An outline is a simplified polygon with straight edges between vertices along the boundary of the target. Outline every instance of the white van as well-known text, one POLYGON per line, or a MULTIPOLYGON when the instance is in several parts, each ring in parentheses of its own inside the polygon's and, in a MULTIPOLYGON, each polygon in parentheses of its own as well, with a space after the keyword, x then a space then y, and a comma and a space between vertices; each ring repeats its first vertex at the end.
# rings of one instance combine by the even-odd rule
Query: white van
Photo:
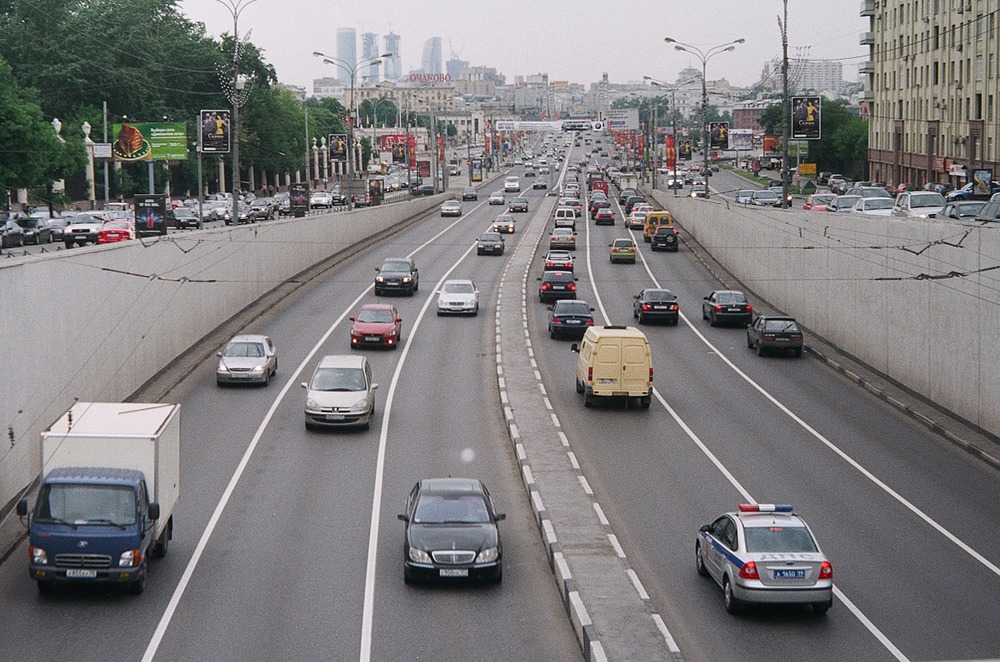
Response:
POLYGON ((504 187, 504 192, 520 192, 520 184, 519 177, 513 175, 505 178, 504 187))
POLYGON ((641 408, 650 408, 653 387, 653 371, 650 346, 646 336, 637 328, 629 326, 592 326, 586 332, 579 346, 575 343, 571 346, 571 350, 578 353, 576 384, 577 392, 583 394, 585 406, 591 407, 595 397, 639 397, 641 408))
POLYGON ((576 214, 574 209, 570 207, 559 207, 555 209, 554 222, 554 227, 565 227, 575 229, 576 225, 576 214))

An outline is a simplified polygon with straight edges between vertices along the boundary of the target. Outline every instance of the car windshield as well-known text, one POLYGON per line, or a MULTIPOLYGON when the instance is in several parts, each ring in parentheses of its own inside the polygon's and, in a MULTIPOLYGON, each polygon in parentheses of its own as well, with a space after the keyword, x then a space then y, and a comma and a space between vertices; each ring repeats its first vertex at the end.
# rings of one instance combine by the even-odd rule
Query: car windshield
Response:
MULTIPOLYGON (((757 199, 775 199, 779 197, 775 192, 767 191, 757 191, 752 195, 757 199)), ((694 187, 697 188, 697 186, 694 187)))
POLYGON ((978 202, 973 202, 971 203, 967 203, 955 205, 955 209, 959 217, 974 217, 985 205, 985 203, 978 202))
POLYGON ((264 348, 262 343, 254 342, 233 342, 226 347, 223 353, 223 357, 258 358, 264 356, 264 348))
POLYGON ((791 552, 814 553, 818 551, 815 542, 806 527, 786 527, 778 526, 758 527, 745 527, 746 548, 748 552, 757 553, 787 553, 791 552))
POLYGON ((654 290, 650 291, 646 291, 644 298, 647 301, 672 301, 676 298, 672 292, 664 290, 654 290))
POLYGON ((390 323, 395 322, 391 311, 386 309, 361 309, 356 317, 356 321, 360 322, 375 323, 390 323))
POLYGON ((728 293, 719 293, 716 298, 716 302, 723 304, 739 304, 746 303, 746 298, 742 293, 730 292, 728 293))
POLYGON ((937 193, 930 192, 926 193, 915 193, 911 195, 910 202, 911 208, 920 208, 943 207, 945 203, 944 197, 937 193))
POLYGON ((472 283, 445 283, 442 288, 442 293, 457 294, 469 294, 474 293, 475 289, 472 283))
POLYGON ((480 240, 486 242, 497 242, 501 241, 501 236, 497 233, 486 233, 481 236, 480 240))
POLYGON ((383 263, 381 270, 383 272, 409 272, 409 263, 404 260, 390 260, 383 263))
POLYGON ((137 518, 137 502, 134 490, 126 486, 84 485, 73 484, 51 484, 43 487, 39 495, 35 521, 44 522, 54 522, 77 525, 99 525, 124 526, 134 524, 137 518))
POLYGON ((885 198, 879 197, 877 198, 867 198, 863 204, 863 208, 866 210, 885 209, 892 209, 893 205, 893 200, 890 198, 885 198))
POLYGON ((482 497, 477 495, 450 495, 426 494, 421 496, 416 506, 413 518, 414 523, 436 524, 465 523, 486 523, 490 521, 489 512, 482 497))
POLYGON ((586 302, 578 301, 566 301, 557 303, 553 310, 553 315, 584 315, 589 316, 591 311, 589 306, 586 302))
POLYGON ((74 224, 93 223, 98 223, 97 219, 90 215, 84 213, 80 213, 75 216, 73 220, 74 224))
POLYGON ((366 387, 365 379, 363 370, 359 368, 319 368, 313 376, 311 389, 319 391, 364 391, 366 387))
POLYGON ((814 196, 812 199, 812 205, 827 205, 833 200, 834 196, 830 195, 825 195, 823 196, 814 196))

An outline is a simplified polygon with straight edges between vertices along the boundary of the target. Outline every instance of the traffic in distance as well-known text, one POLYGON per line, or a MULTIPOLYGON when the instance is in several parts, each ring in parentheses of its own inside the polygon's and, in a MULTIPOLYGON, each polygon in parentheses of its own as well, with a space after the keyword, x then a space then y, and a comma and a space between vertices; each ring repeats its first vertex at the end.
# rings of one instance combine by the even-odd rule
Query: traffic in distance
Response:
MULTIPOLYGON (((721 380, 725 394, 703 415, 686 398, 708 398, 714 387, 701 384, 700 369, 714 379, 730 368, 695 365, 696 330, 728 348, 712 350, 800 408, 820 407, 800 395, 831 379, 822 367, 800 358, 810 340, 793 317, 768 313, 766 304, 705 275, 690 258, 681 225, 650 191, 620 166, 621 148, 606 145, 594 156, 573 158, 579 140, 599 140, 600 132, 539 139, 534 148, 555 162, 559 173, 504 175, 480 187, 475 196, 460 188, 419 226, 416 234, 447 232, 440 224, 448 222, 477 255, 459 258, 458 240, 440 242, 434 260, 412 254, 405 240, 355 257, 371 295, 349 303, 344 325, 310 366, 294 409, 298 426, 332 444, 364 442, 363 431, 377 426, 405 437, 405 425, 388 420, 399 352, 373 351, 398 348, 431 354, 434 338, 417 329, 423 310, 416 306, 423 267, 429 310, 479 322, 480 307, 494 307, 499 270, 520 249, 536 248, 526 276, 529 328, 536 341, 538 362, 566 433, 604 491, 617 531, 644 584, 655 588, 651 598, 688 659, 743 659, 744 646, 761 645, 768 660, 788 654, 823 659, 892 659, 901 639, 916 649, 933 648, 918 633, 891 623, 893 605, 864 579, 865 554, 851 550, 850 526, 825 513, 814 491, 796 488, 798 461, 779 451, 772 459, 754 458, 746 471, 739 471, 742 449, 717 446, 716 468, 733 467, 756 491, 801 492, 809 506, 799 514, 789 505, 738 501, 747 488, 688 457, 685 480, 664 464, 656 447, 682 440, 663 393, 701 428, 727 438, 718 418, 728 414, 766 438, 766 431, 736 409, 752 399, 733 378, 721 380), (647 458, 625 470, 640 481, 670 480, 693 488, 711 475, 719 495, 703 501, 693 497, 670 509, 673 492, 628 494, 627 479, 604 456, 612 438, 619 453, 647 458), (522 190, 522 177, 551 177, 544 186, 522 190), (832 558, 837 558, 837 578, 855 598, 846 601, 835 585, 832 558), (443 268, 455 258, 475 260, 455 273, 443 268), (684 574, 711 578, 708 587, 681 578, 684 574), (676 390, 684 379, 691 380, 689 397, 676 390), (565 399, 570 379, 580 400, 565 399), (771 483, 768 470, 787 477, 771 483), (635 502, 649 497, 651 512, 635 502), (536 338, 547 333, 551 347, 536 338), (757 641, 766 630, 769 643, 757 641)), ((505 527, 533 528, 516 471, 493 473, 502 490, 479 476, 436 472, 433 464, 416 461, 424 472, 388 497, 400 505, 397 528, 376 539, 381 565, 405 590, 376 584, 374 602, 404 595, 404 609, 429 601, 468 607, 499 598, 494 585, 516 600, 510 577, 524 568, 524 537, 512 547, 505 527)), ((81 585, 129 582, 134 593, 143 590, 151 558, 163 555, 173 535, 174 504, 161 500, 145 505, 148 520, 170 522, 169 536, 159 523, 135 567, 142 571, 142 586, 127 572, 73 572, 38 536, 56 532, 81 541, 125 524, 111 510, 72 516, 73 496, 65 497, 62 514, 52 515, 50 496, 19 507, 19 513, 35 531, 27 552, 38 589, 51 597, 55 584, 72 586, 54 596, 67 601, 81 585)), ((241 381, 265 387, 279 375, 277 349, 305 342, 245 329, 225 342, 212 363, 216 384, 239 402, 270 390, 230 388, 241 381)), ((371 652, 375 659, 395 659, 408 645, 387 633, 393 622, 382 623, 371 652)), ((168 631, 162 655, 183 651, 182 633, 168 631)), ((770 442, 785 445, 785 420, 769 415, 765 425, 781 431, 770 442)), ((157 467, 136 465, 136 478, 152 484, 157 467)), ((454 333, 437 327, 444 337, 466 342, 478 332, 454 333)), ((967 650, 988 652, 988 639, 966 641, 967 650)), ((562 604, 555 591, 542 591, 541 604, 562 604)), ((689 197, 713 184, 691 179, 689 197)), ((559 647, 574 639, 563 630, 554 636, 559 647)), ((525 635, 530 645, 539 646, 545 632, 525 635)), ((475 644, 472 637, 457 642, 467 654, 475 644)), ((934 553, 961 564, 951 553, 935 546, 934 553)), ((504 430, 485 428, 482 437, 505 435, 504 430)), ((54 485, 67 477, 58 472, 45 478, 54 485)), ((838 443, 847 440, 838 428, 830 427, 838 443)), ((750 431, 733 437, 751 445, 750 431)), ((852 479, 838 473, 825 484, 852 479)), ((169 587, 158 588, 161 601, 169 597, 169 587)), ((942 641, 937 649, 947 650, 955 641, 942 641)), ((174 581, 176 568, 161 579, 174 581)), ((432 610, 423 618, 444 618, 432 610)), ((901 421, 881 412, 896 427, 901 421)), ((395 609, 381 602, 384 615, 395 609)), ((917 198, 908 207, 922 210, 917 198)))

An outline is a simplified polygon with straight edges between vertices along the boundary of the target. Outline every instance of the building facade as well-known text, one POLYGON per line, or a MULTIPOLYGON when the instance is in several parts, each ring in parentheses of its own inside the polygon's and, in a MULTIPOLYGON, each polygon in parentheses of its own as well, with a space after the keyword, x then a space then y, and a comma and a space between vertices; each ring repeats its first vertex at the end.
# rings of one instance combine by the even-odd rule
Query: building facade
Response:
POLYGON ((971 181, 975 171, 989 170, 996 180, 1000 166, 997 106, 1000 96, 997 55, 1000 51, 1000 0, 863 0, 861 15, 870 19, 869 31, 861 35, 861 44, 870 47, 870 60, 861 64, 860 72, 868 77, 862 98, 869 115, 869 154, 870 178, 890 185, 940 182, 959 187, 971 181))
POLYGON ((421 71, 425 74, 444 74, 443 63, 442 41, 441 37, 431 37, 426 40, 423 49, 422 54, 421 71))
MULTIPOLYGON (((379 35, 370 32, 366 32, 361 35, 361 57, 362 61, 371 60, 378 58, 380 54, 379 47, 379 35)), ((383 65, 376 67, 363 67, 363 72, 360 78, 364 85, 376 85, 379 81, 383 65)))
POLYGON ((391 54, 391 57, 385 59, 383 65, 384 79, 390 81, 398 81, 402 76, 402 67, 400 51, 401 43, 401 39, 399 35, 391 33, 384 35, 384 53, 391 54))
MULTIPOLYGON (((336 32, 336 57, 350 69, 355 67, 357 63, 357 34, 355 28, 338 28, 336 32)), ((345 78, 350 76, 344 73, 345 78)))

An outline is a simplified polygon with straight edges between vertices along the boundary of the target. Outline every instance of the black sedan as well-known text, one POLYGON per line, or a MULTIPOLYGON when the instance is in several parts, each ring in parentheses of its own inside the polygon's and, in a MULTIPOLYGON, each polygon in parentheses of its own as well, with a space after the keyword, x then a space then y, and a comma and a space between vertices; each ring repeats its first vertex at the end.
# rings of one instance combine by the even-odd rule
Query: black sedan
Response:
POLYGON ((498 512, 485 485, 480 480, 459 478, 422 479, 412 489, 406 503, 406 511, 397 517, 405 523, 404 548, 404 580, 408 585, 420 579, 477 579, 497 583, 502 581, 502 545, 497 523, 505 518, 505 514, 498 512))
POLYGON ((477 189, 472 187, 468 187, 463 190, 462 197, 463 201, 467 200, 476 201, 478 200, 478 193, 477 189))
POLYGON ((52 230, 48 223, 48 219, 36 217, 17 218, 16 222, 23 228, 23 240, 25 244, 32 244, 39 245, 43 243, 53 243, 52 230))
POLYGON ((487 254, 498 255, 503 255, 505 248, 505 243, 502 235, 497 232, 486 232, 481 235, 477 244, 477 255, 483 255, 487 254))
POLYGON ((801 356, 803 345, 803 334, 795 319, 790 317, 761 315, 757 317, 747 328, 747 347, 756 350, 758 356, 764 356, 766 352, 773 350, 785 351, 790 350, 793 356, 801 356))
POLYGON ((15 220, 7 220, 4 222, 0 223, 0 248, 7 248, 24 245, 24 230, 15 220))
POLYGON ((561 299, 556 301, 550 309, 550 317, 548 325, 548 330, 551 338, 557 338, 563 336, 582 337, 594 323, 593 314, 594 310, 586 301, 571 299, 561 299))
POLYGON ((742 291, 731 290, 718 290, 705 297, 702 306, 702 315, 704 320, 709 320, 712 326, 725 323, 737 323, 745 326, 749 324, 752 318, 753 308, 742 291))
POLYGON ((633 317, 638 319, 640 324, 656 321, 662 321, 672 325, 677 325, 679 320, 679 307, 677 297, 668 289, 646 288, 633 297, 633 317))
POLYGON ((531 188, 542 190, 547 189, 547 183, 545 179, 538 178, 533 184, 531 188))
POLYGON ((409 258, 389 258, 384 261, 381 267, 375 269, 378 273, 375 279, 374 291, 377 296, 389 292, 400 292, 412 296, 419 288, 419 273, 414 261, 409 258))
POLYGON ((526 198, 520 197, 515 197, 509 204, 508 209, 511 213, 516 212, 524 213, 528 212, 528 202, 526 198))
POLYGON ((545 271, 542 277, 537 278, 540 282, 539 291, 539 301, 543 303, 552 302, 562 299, 575 299, 577 290, 576 279, 572 271, 545 271))

